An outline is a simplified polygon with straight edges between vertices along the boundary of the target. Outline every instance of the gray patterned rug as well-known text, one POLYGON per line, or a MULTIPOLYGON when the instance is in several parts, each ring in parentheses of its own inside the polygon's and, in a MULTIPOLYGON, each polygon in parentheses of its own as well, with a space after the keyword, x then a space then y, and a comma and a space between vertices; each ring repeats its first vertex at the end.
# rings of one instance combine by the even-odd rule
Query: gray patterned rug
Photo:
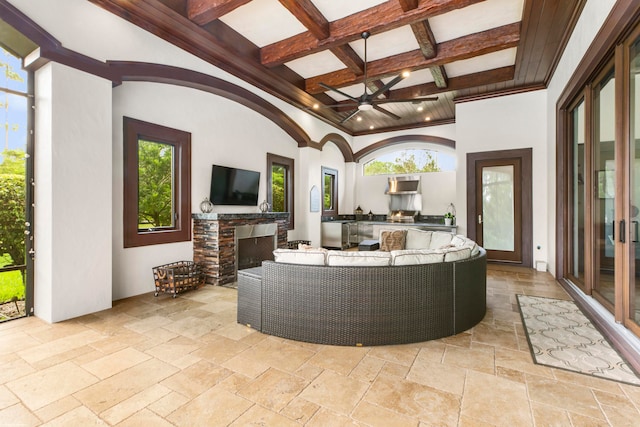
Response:
POLYGON ((549 298, 517 295, 518 302, 530 349, 535 363, 635 385, 640 385, 640 380, 630 367, 610 345, 601 334, 582 313, 574 302, 549 298))

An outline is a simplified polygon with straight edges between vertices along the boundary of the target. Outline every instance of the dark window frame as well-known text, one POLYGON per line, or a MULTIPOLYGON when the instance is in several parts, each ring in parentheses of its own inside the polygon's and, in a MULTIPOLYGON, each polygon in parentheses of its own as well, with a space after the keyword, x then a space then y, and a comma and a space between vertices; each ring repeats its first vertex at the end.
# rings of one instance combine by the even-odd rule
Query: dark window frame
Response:
POLYGON ((123 117, 123 152, 124 156, 123 205, 123 235, 125 248, 187 241, 191 241, 191 133, 127 117, 123 117), (172 145, 174 149, 174 158, 175 182, 174 189, 175 211, 178 215, 174 227, 142 231, 138 229, 138 143, 140 139, 172 145))
POLYGON ((267 153, 267 202, 273 207, 272 176, 272 169, 274 165, 285 167, 285 211, 290 213, 289 214, 288 230, 295 229, 295 218, 294 214, 295 208, 295 200, 294 163, 294 159, 278 155, 271 153, 267 153))
POLYGON ((338 216, 338 170, 322 166, 322 186, 322 216, 338 216), (326 209, 324 202, 326 196, 325 179, 327 176, 331 176, 332 178, 331 199, 333 203, 331 209, 326 209))

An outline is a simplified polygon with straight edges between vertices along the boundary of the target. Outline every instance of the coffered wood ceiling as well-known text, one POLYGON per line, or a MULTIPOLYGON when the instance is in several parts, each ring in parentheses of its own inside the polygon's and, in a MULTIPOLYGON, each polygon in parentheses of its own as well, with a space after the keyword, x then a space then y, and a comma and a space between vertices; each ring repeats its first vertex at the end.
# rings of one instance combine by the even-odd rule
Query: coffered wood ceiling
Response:
POLYGON ((254 0, 89 0, 94 3, 257 87, 318 117, 353 135, 364 134, 455 122, 455 102, 545 88, 586 0, 254 0), (364 42, 361 37, 363 30, 372 33, 367 42, 367 93, 376 92, 403 71, 410 70, 412 74, 382 93, 379 98, 391 101, 436 95, 437 101, 383 103, 375 110, 363 111, 341 123, 355 109, 349 99, 320 85, 329 85, 352 97, 360 97, 364 91, 364 42), (311 109, 315 103, 325 108, 311 109))

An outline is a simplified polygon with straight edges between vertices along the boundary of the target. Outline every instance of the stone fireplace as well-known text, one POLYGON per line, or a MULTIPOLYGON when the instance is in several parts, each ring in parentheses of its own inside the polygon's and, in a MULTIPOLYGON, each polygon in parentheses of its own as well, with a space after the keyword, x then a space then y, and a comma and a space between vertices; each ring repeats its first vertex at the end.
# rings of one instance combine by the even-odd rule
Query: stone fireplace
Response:
POLYGON ((198 214, 192 214, 193 222, 193 239, 194 261, 203 267, 206 277, 206 284, 221 285, 237 281, 237 270, 260 264, 263 259, 273 259, 272 252, 274 248, 287 246, 287 231, 289 219, 289 213, 267 213, 241 214, 222 214, 218 213, 198 214))

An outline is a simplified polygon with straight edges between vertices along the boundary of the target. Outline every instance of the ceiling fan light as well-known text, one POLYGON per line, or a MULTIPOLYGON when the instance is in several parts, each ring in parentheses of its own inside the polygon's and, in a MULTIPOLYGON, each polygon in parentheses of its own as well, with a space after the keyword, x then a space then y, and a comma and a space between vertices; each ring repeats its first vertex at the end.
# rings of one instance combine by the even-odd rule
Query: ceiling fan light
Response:
POLYGON ((411 73, 409 72, 411 71, 406 70, 408 71, 403 71, 402 74, 401 74, 403 78, 405 78, 409 77, 411 73))
POLYGON ((358 106, 358 110, 363 111, 370 111, 373 109, 373 105, 369 103, 362 103, 358 106))

